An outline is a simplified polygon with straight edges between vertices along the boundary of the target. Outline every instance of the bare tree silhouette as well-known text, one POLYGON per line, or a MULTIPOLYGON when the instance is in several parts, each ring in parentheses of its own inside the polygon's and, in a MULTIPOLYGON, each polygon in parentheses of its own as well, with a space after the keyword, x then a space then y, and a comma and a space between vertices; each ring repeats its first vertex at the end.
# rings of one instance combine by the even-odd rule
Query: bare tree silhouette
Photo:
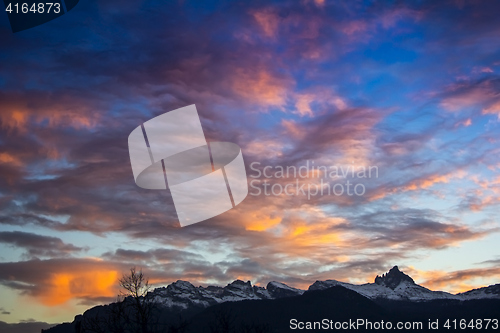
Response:
POLYGON ((84 314, 81 320, 76 323, 75 329, 76 333, 179 333, 186 332, 188 322, 180 316, 178 322, 170 323, 160 322, 160 316, 161 310, 158 304, 150 292, 152 287, 142 270, 132 266, 129 272, 125 274, 119 279, 120 293, 115 303, 98 307, 84 314))
POLYGON ((150 296, 149 291, 151 291, 151 286, 148 279, 146 278, 141 269, 137 270, 136 267, 132 267, 129 273, 123 275, 119 282, 121 288, 122 288, 121 292, 122 296, 126 298, 131 297, 132 299, 131 305, 136 317, 136 323, 139 328, 138 332, 145 333, 149 333, 152 329, 152 321, 153 317, 152 314, 155 303, 154 299, 150 296))

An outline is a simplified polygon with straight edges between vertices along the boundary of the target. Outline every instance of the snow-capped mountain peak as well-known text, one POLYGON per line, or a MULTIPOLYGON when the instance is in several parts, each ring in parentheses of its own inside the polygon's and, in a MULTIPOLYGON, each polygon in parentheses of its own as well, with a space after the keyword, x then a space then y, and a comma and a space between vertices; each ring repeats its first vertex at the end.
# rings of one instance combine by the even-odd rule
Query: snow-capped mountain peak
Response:
POLYGON ((385 286, 393 290, 399 286, 402 282, 406 282, 411 285, 415 283, 413 279, 399 270, 398 266, 395 266, 386 273, 381 276, 377 275, 374 282, 376 284, 385 286))
MULTIPOLYGON (((151 292, 156 301, 166 307, 171 308, 186 309, 192 307, 206 307, 220 303, 226 302, 248 300, 275 299, 301 295, 306 291, 291 287, 283 283, 274 281, 268 283, 266 287, 252 285, 250 281, 235 280, 224 287, 215 286, 197 287, 186 281, 179 280, 165 287, 158 288, 151 292)), ((317 281, 309 287, 309 290, 323 290, 336 286, 340 286, 354 291, 370 299, 404 300, 417 302, 441 299, 465 300, 487 298, 500 298, 500 284, 485 287, 454 295, 446 292, 430 290, 415 283, 411 277, 399 270, 398 266, 395 266, 381 276, 377 275, 374 282, 358 285, 335 280, 317 281)))
POLYGON ((301 295, 304 291, 290 287, 285 284, 277 282, 270 282, 266 288, 252 285, 250 281, 245 282, 240 280, 236 280, 223 287, 215 286, 201 287, 203 286, 196 287, 189 282, 179 280, 165 287, 157 288, 149 294, 160 304, 169 308, 186 309, 190 307, 206 307, 220 303, 234 301, 249 300, 272 299, 301 295))
POLYGON ((447 299, 464 300, 484 298, 500 298, 500 284, 484 288, 474 290, 456 295, 441 291, 433 291, 426 288, 415 283, 413 279, 399 270, 398 266, 394 266, 389 272, 375 278, 374 283, 369 283, 358 285, 333 280, 317 281, 309 287, 309 290, 320 290, 329 288, 335 286, 342 286, 348 289, 355 291, 364 296, 371 299, 387 299, 391 300, 424 301, 439 299, 447 299))

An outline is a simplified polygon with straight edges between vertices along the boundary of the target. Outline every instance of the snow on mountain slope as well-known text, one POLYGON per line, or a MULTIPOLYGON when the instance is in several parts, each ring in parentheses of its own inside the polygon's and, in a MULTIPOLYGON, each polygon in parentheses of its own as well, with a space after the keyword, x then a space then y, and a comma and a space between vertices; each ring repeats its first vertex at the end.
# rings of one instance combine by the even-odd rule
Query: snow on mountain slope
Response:
POLYGON ((293 288, 278 282, 270 282, 266 288, 251 285, 250 281, 245 282, 240 280, 236 280, 225 287, 210 286, 206 287, 196 287, 186 281, 180 280, 165 287, 156 289, 150 293, 156 301, 166 307, 171 308, 186 309, 193 306, 206 307, 216 304, 226 302, 246 300, 273 299, 300 295, 305 291, 293 288))
POLYGON ((339 285, 351 290, 355 291, 364 296, 371 299, 375 299, 380 298, 394 300, 425 301, 439 299, 447 299, 464 300, 482 298, 500 298, 500 285, 491 286, 486 288, 482 288, 464 293, 456 295, 441 291, 432 291, 415 283, 412 278, 400 271, 398 267, 394 266, 389 272, 381 276, 377 276, 374 283, 370 283, 359 285, 341 282, 335 280, 317 281, 309 287, 309 290, 320 290, 339 285), (495 286, 499 287, 494 289, 495 286))
POLYGON ((383 298, 393 300, 403 300, 422 301, 436 299, 460 299, 456 296, 448 293, 431 291, 421 286, 414 284, 413 285, 406 281, 402 282, 393 289, 386 286, 373 283, 369 283, 361 285, 357 285, 331 280, 325 281, 318 281, 309 287, 309 290, 319 290, 328 288, 337 285, 339 285, 351 290, 355 291, 364 296, 371 299, 383 298))
POLYGON ((463 293, 457 294, 458 295, 464 298, 469 299, 475 299, 496 298, 500 298, 500 284, 494 284, 496 285, 491 285, 487 287, 480 288, 471 290, 463 293))
POLYGON ((282 283, 274 281, 270 282, 269 282, 266 288, 268 292, 272 295, 272 298, 276 298, 289 297, 294 296, 301 295, 306 291, 302 290, 293 288, 286 285, 282 283))
MULTIPOLYGON (((150 293, 159 304, 169 308, 186 309, 193 307, 206 307, 220 303, 245 300, 274 299, 302 295, 305 291, 291 287, 276 281, 269 282, 266 288, 251 285, 250 281, 237 280, 224 287, 213 286, 203 287, 195 287, 191 283, 180 280, 165 287, 156 289, 150 293)), ((336 286, 341 286, 354 291, 370 299, 405 300, 410 301, 426 301, 440 299, 464 300, 488 298, 500 298, 500 284, 473 290, 455 295, 440 291, 432 291, 415 283, 411 277, 400 271, 399 267, 395 266, 385 274, 376 277, 374 283, 369 283, 358 285, 333 280, 317 281, 309 287, 309 290, 321 290, 336 286)))

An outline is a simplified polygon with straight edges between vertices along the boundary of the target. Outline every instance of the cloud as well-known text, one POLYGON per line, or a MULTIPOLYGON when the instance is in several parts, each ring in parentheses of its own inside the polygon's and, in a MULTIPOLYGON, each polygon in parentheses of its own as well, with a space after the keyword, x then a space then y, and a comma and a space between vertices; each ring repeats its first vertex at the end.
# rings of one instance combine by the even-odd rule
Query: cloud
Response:
MULTIPOLYGON (((477 225, 461 213, 494 221, 498 193, 495 174, 498 170, 498 86, 497 70, 498 2, 453 4, 428 1, 401 4, 304 1, 267 4, 216 3, 199 9, 186 2, 119 2, 109 2, 85 1, 73 15, 74 21, 86 23, 69 27, 60 20, 15 38, 3 27, 0 32, 5 44, 0 99, 0 224, 6 229, 23 227, 23 232, 0 231, 3 242, 45 259, 0 263, 1 283, 52 307, 75 299, 82 304, 110 301, 116 293, 116 279, 132 265, 142 264, 156 284, 182 279, 198 283, 222 284, 241 277, 262 284, 275 279, 305 288, 316 279, 334 279, 367 282, 396 263, 411 264, 421 251, 438 251, 472 241, 476 245, 489 234, 496 238, 497 224, 477 225), (255 160, 264 165, 300 166, 308 160, 320 165, 377 165, 380 177, 367 180, 365 197, 250 196, 233 210, 195 226, 180 229, 169 191, 148 191, 134 185, 125 138, 132 129, 154 116, 193 103, 197 105, 208 141, 231 141, 241 145, 247 168, 255 160), (82 258, 84 250, 68 243, 66 230, 83 236, 90 232, 101 236, 92 249, 101 260, 82 258), (33 226, 58 235, 51 237, 29 233, 33 226), (107 243, 110 236, 127 240, 118 246, 107 243), (435 210, 420 208, 430 202, 435 210), (470 180, 476 174, 481 183, 470 180)), ((291 179, 274 179, 276 183, 284 185, 291 179)), ((319 179, 299 180, 316 184, 319 179)))
POLYGON ((460 179, 465 177, 466 173, 460 170, 448 174, 440 175, 441 174, 424 175, 413 180, 412 180, 401 189, 404 191, 411 191, 419 189, 426 189, 436 184, 443 183, 450 183, 451 179, 456 178, 460 179))
POLYGON ((57 96, 36 91, 14 92, 10 91, 9 93, 4 92, 0 94, 0 102, 4 108, 0 115, 0 122, 4 130, 17 130, 24 134, 32 124, 44 123, 49 127, 67 125, 77 129, 80 128, 88 128, 96 126, 99 120, 99 111, 92 107, 79 96, 65 92, 57 96), (28 102, 31 100, 36 100, 36 112, 34 106, 28 102), (29 99, 25 99, 24 96, 29 96, 29 99))
POLYGON ((464 292, 478 287, 476 280, 480 277, 491 280, 496 279, 497 280, 500 276, 500 268, 481 268, 457 270, 449 272, 436 270, 430 271, 420 271, 412 267, 410 269, 410 274, 416 278, 415 280, 423 280, 422 285, 434 290, 446 290, 453 293, 464 292))
POLYGON ((313 116, 315 112, 312 110, 316 107, 318 113, 323 114, 329 112, 331 112, 336 109, 341 110, 347 108, 347 105, 345 101, 333 91, 331 90, 320 87, 321 88, 312 89, 308 92, 297 93, 295 97, 296 101, 295 105, 297 112, 300 116, 313 116))
POLYGON ((274 13, 269 9, 260 10, 252 12, 251 14, 262 30, 267 37, 275 37, 279 26, 279 16, 274 13))
POLYGON ((65 256, 73 253, 82 251, 84 249, 65 243, 60 239, 55 237, 44 236, 18 231, 13 231, 11 232, 0 232, 0 243, 10 244, 17 247, 26 249, 28 257, 33 257, 46 256, 50 257, 65 256))
POLYGON ((233 88, 235 92, 245 98, 247 102, 251 103, 260 104, 269 107, 283 108, 285 106, 287 97, 287 92, 293 84, 289 79, 279 77, 272 73, 270 73, 265 70, 250 70, 241 68, 236 70, 234 79, 233 88))
POLYGON ((493 260, 488 260, 478 263, 481 264, 485 264, 492 265, 494 266, 499 264, 500 263, 500 259, 491 259, 493 260))
POLYGON ((33 332, 37 332, 54 326, 57 324, 51 324, 44 322, 33 321, 10 324, 2 321, 0 321, 0 330, 5 333, 18 333, 33 332))
POLYGON ((490 114, 498 114, 500 111, 499 106, 500 100, 498 96, 498 91, 500 88, 500 80, 496 77, 492 77, 488 78, 483 78, 476 80, 468 80, 459 82, 450 86, 440 102, 441 106, 447 110, 452 111, 462 111, 467 108, 472 107, 481 110, 481 113, 485 115, 490 114))
POLYGON ((0 263, 3 273, 0 273, 0 284, 16 289, 23 294, 34 297, 41 303, 47 306, 54 306, 63 304, 72 299, 92 300, 97 296, 106 298, 110 302, 118 293, 117 280, 123 268, 116 264, 90 259, 60 259, 38 260, 34 260, 4 263, 0 263))
POLYGON ((295 165, 298 161, 313 160, 318 161, 318 157, 322 155, 333 155, 337 152, 337 160, 331 165, 346 164, 367 165, 366 162, 370 160, 370 154, 377 135, 374 129, 375 124, 381 119, 381 113, 365 108, 348 108, 340 110, 331 111, 306 122, 283 121, 284 132, 283 134, 291 139, 293 149, 288 152, 288 161, 283 161, 285 165, 295 165))
POLYGON ((188 280, 194 283, 206 283, 210 281, 230 281, 229 277, 224 274, 217 265, 212 264, 200 255, 185 251, 162 249, 156 249, 144 252, 133 250, 119 249, 112 253, 102 254, 104 259, 90 258, 82 258, 34 259, 24 261, 0 263, 0 284, 11 289, 17 290, 20 294, 29 296, 45 306, 51 307, 62 306, 72 300, 78 300, 79 304, 92 305, 113 302, 119 293, 119 286, 118 279, 128 272, 131 267, 136 267, 142 269, 150 282, 156 285, 164 285, 180 279, 188 280))
POLYGON ((422 210, 414 209, 401 209, 393 211, 378 211, 370 214, 358 216, 353 223, 355 227, 362 229, 367 233, 372 233, 373 237, 369 241, 374 248, 389 246, 394 249, 413 250, 420 248, 427 248, 442 249, 447 247, 456 245, 463 241, 484 238, 490 233, 500 231, 498 228, 484 229, 473 229, 466 225, 461 225, 455 222, 453 223, 443 221, 445 217, 435 211, 427 209, 422 210))

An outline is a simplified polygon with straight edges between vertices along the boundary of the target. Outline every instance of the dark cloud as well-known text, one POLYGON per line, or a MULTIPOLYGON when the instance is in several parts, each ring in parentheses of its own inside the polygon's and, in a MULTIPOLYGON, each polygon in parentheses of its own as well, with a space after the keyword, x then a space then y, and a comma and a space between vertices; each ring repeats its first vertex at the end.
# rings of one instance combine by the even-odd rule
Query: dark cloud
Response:
POLYGON ((112 253, 104 253, 101 257, 114 261, 133 264, 138 262, 152 266, 156 265, 161 266, 168 264, 179 264, 176 270, 182 270, 182 265, 189 263, 189 264, 194 265, 201 264, 199 265, 207 264, 206 260, 200 254, 174 249, 166 249, 158 248, 145 251, 118 249, 112 253))
POLYGON ((498 259, 494 259, 483 261, 476 264, 480 265, 484 265, 484 264, 488 265, 497 266, 500 264, 500 258, 498 259))
POLYGON ((22 322, 13 324, 5 323, 7 322, 0 321, 0 330, 5 333, 18 333, 35 332, 39 332, 44 329, 47 329, 58 324, 50 324, 45 322, 33 321, 22 322))
POLYGON ((489 234, 500 231, 499 228, 480 229, 474 230, 468 226, 455 223, 445 222, 441 222, 446 218, 434 210, 427 210, 407 209, 409 210, 389 211, 380 211, 366 215, 358 216, 353 226, 373 235, 369 242, 375 247, 400 245, 408 250, 420 248, 430 248, 441 249, 466 240, 472 240, 484 237, 489 234))
POLYGON ((487 268, 467 269, 454 271, 450 272, 434 271, 429 272, 426 274, 427 280, 422 284, 426 285, 431 286, 436 289, 442 288, 448 286, 455 284, 465 284, 472 279, 474 279, 480 276, 484 278, 494 278, 498 279, 500 275, 500 268, 495 267, 493 268, 487 268))
POLYGON ((30 257, 42 257, 46 256, 51 257, 55 257, 69 255, 73 253, 82 251, 84 249, 65 243, 60 239, 55 237, 43 236, 31 233, 16 231, 10 232, 0 232, 0 243, 8 244, 27 250, 27 255, 30 257))

